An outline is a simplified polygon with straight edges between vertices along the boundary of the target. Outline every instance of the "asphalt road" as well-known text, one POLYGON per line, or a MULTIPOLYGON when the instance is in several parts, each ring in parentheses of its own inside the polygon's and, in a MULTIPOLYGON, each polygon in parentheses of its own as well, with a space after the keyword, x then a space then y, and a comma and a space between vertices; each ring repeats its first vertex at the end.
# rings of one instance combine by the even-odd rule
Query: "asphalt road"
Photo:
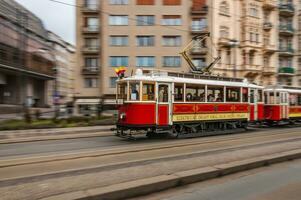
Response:
POLYGON ((194 184, 143 197, 135 198, 135 200, 141 199, 146 200, 153 200, 157 199, 168 200, 271 200, 269 199, 278 200, 301 200, 301 160, 293 161, 284 163, 239 173, 221 178, 194 184))
MULTIPOLYGON (((68 139, 54 140, 39 141, 31 142, 26 142, 6 144, 0 144, 0 160, 4 160, 9 159, 26 157, 58 154, 73 153, 85 151, 96 150, 102 150, 116 148, 121 147, 126 145, 131 146, 144 144, 155 143, 169 143, 170 139, 163 138, 153 139, 149 139, 141 135, 136 141, 124 139, 116 137, 112 131, 112 136, 91 137, 87 138, 68 139)), ((268 133, 273 129, 258 129, 259 131, 263 131, 268 133)), ((251 135, 256 129, 248 131, 251 135)), ((212 136, 215 137, 228 137, 226 136, 212 136)), ((290 128, 286 129, 290 131, 290 128)), ((284 128, 285 133, 286 128, 284 128)))
POLYGON ((137 144, 141 144, 155 142, 168 142, 168 139, 156 139, 150 140, 145 137, 142 137, 136 141, 127 140, 125 139, 119 138, 115 136, 107 136, 103 137, 99 137, 81 138, 74 139, 52 140, 45 141, 27 142, 7 144, 0 144, 0 159, 10 159, 16 157, 20 157, 38 155, 45 155, 59 153, 65 153, 81 151, 85 150, 104 149, 112 148, 126 145, 137 144))

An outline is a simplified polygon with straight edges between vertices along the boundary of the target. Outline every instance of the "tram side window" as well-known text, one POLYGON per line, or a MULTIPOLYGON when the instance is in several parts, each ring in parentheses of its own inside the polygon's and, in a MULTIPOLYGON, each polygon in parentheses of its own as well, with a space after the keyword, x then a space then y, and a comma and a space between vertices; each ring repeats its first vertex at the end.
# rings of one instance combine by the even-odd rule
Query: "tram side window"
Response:
POLYGON ((168 86, 166 85, 159 85, 159 92, 158 96, 159 98, 159 102, 168 102, 168 86))
POLYGON ((266 104, 270 103, 268 101, 268 97, 269 93, 268 92, 264 92, 264 103, 266 104))
POLYGON ((271 104, 275 104, 275 97, 274 92, 270 92, 269 95, 269 102, 267 103, 271 104))
POLYGON ((290 106, 297 106, 298 104, 298 95, 296 94, 290 94, 289 98, 290 106))
POLYGON ((207 101, 210 102, 224 102, 224 87, 215 86, 213 87, 208 86, 207 93, 207 101))
POLYGON ((276 104, 280 104, 280 93, 278 91, 276 94, 276 104))
POLYGON ((248 102, 248 88, 242 88, 242 98, 243 102, 248 102))
POLYGON ((184 95, 183 97, 184 91, 184 85, 182 84, 175 84, 174 93, 174 100, 178 102, 180 102, 184 101, 184 95))
POLYGON ((134 82, 130 83, 130 100, 134 101, 138 101, 140 99, 139 96, 139 92, 140 86, 139 82, 134 82))
POLYGON ((205 102, 205 86, 192 85, 188 85, 187 83, 186 88, 186 101, 189 102, 205 102))
POLYGON ((155 87, 154 83, 143 83, 143 89, 142 100, 145 101, 154 101, 155 99, 155 95, 153 94, 155 94, 154 90, 155 91, 154 89, 155 87))
POLYGON ((128 93, 127 88, 127 83, 121 83, 119 84, 118 85, 118 99, 128 100, 127 99, 127 91, 128 93))
POLYGON ((298 94, 298 105, 301 106, 301 94, 298 94))
POLYGON ((232 87, 227 87, 226 90, 226 101, 229 102, 240 102, 240 88, 232 87))
POLYGON ((258 102, 263 102, 263 91, 262 90, 258 90, 258 100, 257 98, 258 102))

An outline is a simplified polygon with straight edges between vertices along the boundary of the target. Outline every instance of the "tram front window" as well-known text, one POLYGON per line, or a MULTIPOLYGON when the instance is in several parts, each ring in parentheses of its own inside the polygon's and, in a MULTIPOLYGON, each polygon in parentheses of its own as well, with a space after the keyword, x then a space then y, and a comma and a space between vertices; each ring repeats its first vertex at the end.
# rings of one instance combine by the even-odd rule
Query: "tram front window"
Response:
POLYGON ((143 83, 143 93, 142 98, 143 96, 143 101, 153 101, 155 100, 154 93, 155 95, 154 91, 155 85, 152 83, 143 83))
POLYGON ((140 87, 140 83, 138 82, 131 82, 130 85, 130 100, 133 101, 138 101, 140 98, 139 93, 140 87))
POLYGON ((127 88, 127 83, 120 83, 118 84, 117 93, 117 98, 121 100, 127 100, 127 91, 128 93, 127 88))

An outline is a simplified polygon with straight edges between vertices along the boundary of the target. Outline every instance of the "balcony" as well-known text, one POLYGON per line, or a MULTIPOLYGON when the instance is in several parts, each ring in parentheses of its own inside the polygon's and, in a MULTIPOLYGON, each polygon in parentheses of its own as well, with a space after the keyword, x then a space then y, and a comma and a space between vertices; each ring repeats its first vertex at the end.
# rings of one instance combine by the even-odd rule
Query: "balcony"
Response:
POLYGON ((88 27, 83 27, 82 32, 85 33, 95 33, 93 34, 98 33, 99 33, 99 26, 86 26, 88 27))
POLYGON ((264 53, 270 54, 276 52, 277 50, 276 45, 266 44, 266 42, 263 46, 264 50, 264 53))
POLYGON ((98 67, 84 67, 82 70, 82 74, 85 75, 98 75, 99 74, 99 70, 98 67))
POLYGON ((272 29, 273 26, 271 22, 264 22, 263 25, 263 29, 267 31, 272 29))
POLYGON ((206 6, 191 7, 191 14, 194 15, 206 15, 208 12, 208 6, 204 5, 206 6))
POLYGON ((94 14, 99 12, 99 5, 97 4, 84 4, 81 10, 83 13, 89 13, 94 14))
POLYGON ((266 75, 272 75, 276 73, 276 68, 275 67, 265 66, 264 66, 263 70, 263 74, 266 75))
POLYGON ((190 53, 193 55, 200 55, 207 54, 208 50, 208 48, 206 47, 195 47, 193 48, 192 48, 190 53))
POLYGON ((278 71, 279 75, 293 76, 295 73, 295 69, 292 67, 280 67, 278 71))
POLYGON ((279 47, 279 56, 293 56, 294 54, 294 49, 290 47, 279 47))
POLYGON ((280 25, 279 28, 279 33, 285 35, 293 35, 294 33, 294 27, 293 29, 292 25, 280 25))
POLYGON ((85 54, 98 54, 99 52, 99 47, 97 46, 84 46, 82 49, 82 53, 85 54))
POLYGON ((228 38, 224 37, 220 37, 218 40, 218 44, 221 46, 226 46, 230 47, 231 45, 230 41, 232 41, 228 38))
POLYGON ((279 4, 278 9, 279 7, 279 13, 282 15, 290 16, 294 15, 295 8, 294 8, 293 4, 289 3, 287 4, 279 4))
POLYGON ((263 3, 263 9, 270 10, 272 10, 276 8, 277 6, 277 1, 275 0, 264 0, 263 3))

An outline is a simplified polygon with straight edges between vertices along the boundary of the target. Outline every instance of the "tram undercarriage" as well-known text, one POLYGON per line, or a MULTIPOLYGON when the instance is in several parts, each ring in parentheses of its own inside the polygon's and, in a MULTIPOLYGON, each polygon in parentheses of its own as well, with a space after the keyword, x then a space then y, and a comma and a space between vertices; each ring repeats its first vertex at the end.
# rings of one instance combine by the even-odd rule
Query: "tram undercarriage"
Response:
POLYGON ((204 136, 217 135, 234 133, 238 132, 242 132, 247 130, 248 122, 245 118, 241 120, 216 121, 196 122, 177 122, 170 126, 146 126, 142 127, 134 126, 125 126, 117 125, 117 129, 116 136, 132 139, 139 135, 145 135, 150 138, 161 136, 165 136, 169 138, 188 138, 204 136))

